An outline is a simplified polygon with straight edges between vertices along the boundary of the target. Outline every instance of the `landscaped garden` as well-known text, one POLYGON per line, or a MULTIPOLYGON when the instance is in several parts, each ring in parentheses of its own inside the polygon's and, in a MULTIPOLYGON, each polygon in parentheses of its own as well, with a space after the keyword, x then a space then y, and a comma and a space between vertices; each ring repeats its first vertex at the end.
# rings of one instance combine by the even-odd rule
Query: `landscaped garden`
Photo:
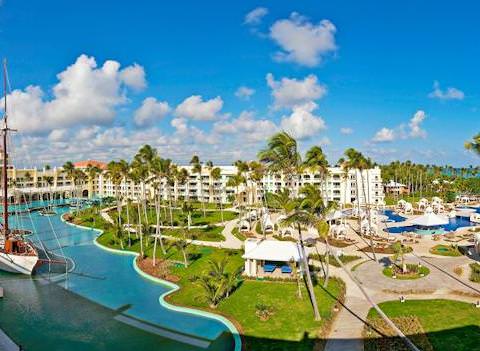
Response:
MULTIPOLYGON (((165 253, 157 246, 155 268, 153 264, 153 239, 144 237, 144 258, 137 258, 137 265, 148 274, 173 281, 182 288, 166 298, 174 304, 203 309, 224 315, 235 323, 241 332, 247 350, 312 350, 314 346, 321 348, 334 313, 334 307, 337 302, 336 298, 343 299, 345 287, 342 281, 331 278, 327 288, 323 289, 321 279, 314 286, 321 317, 321 321, 315 321, 307 291, 303 283, 300 289, 302 298, 298 298, 298 287, 296 281, 259 281, 242 278, 239 273, 243 267, 242 251, 190 245, 184 247, 175 245, 176 240, 164 240, 165 253)), ((97 240, 102 245, 116 249, 122 249, 113 227, 98 215, 98 209, 86 209, 72 219, 73 223, 105 230, 97 240)), ((130 248, 124 238, 125 250, 140 252, 140 240, 132 233, 130 248)))
MULTIPOLYGON (((470 303, 448 300, 408 300, 403 303, 397 301, 383 302, 379 306, 412 341, 423 351, 465 351, 478 350, 480 343, 480 309, 476 308, 470 303)), ((402 341, 395 337, 393 332, 379 316, 373 308, 369 313, 368 320, 372 327, 365 327, 365 351, 407 350, 402 341), (382 337, 378 332, 383 333, 382 337)))
POLYGON ((404 267, 400 265, 392 264, 384 268, 382 272, 386 276, 393 279, 406 280, 416 279, 421 278, 428 275, 430 271, 427 267, 416 264, 405 264, 404 267))
POLYGON ((470 264, 470 268, 471 270, 469 280, 476 283, 480 283, 480 264, 475 262, 470 264))
POLYGON ((431 248, 430 248, 429 252, 436 255, 447 256, 454 257, 461 256, 462 254, 459 250, 457 246, 451 245, 446 245, 438 244, 440 245, 436 245, 431 248))

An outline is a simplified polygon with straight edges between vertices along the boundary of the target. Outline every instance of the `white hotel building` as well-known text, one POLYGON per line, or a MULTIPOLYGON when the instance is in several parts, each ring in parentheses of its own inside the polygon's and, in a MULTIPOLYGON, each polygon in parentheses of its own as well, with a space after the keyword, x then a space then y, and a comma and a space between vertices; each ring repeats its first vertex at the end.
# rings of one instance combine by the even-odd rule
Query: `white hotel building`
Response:
MULTIPOLYGON (((198 200, 203 199, 204 202, 231 202, 233 197, 237 197, 237 189, 240 194, 242 201, 249 204, 262 202, 263 192, 276 192, 285 187, 289 181, 282 175, 267 174, 258 184, 254 182, 246 175, 247 181, 237 188, 227 186, 228 180, 237 173, 237 168, 233 166, 218 166, 221 170, 221 178, 217 180, 211 178, 208 169, 204 168, 201 175, 191 172, 192 166, 179 166, 188 170, 189 176, 185 184, 176 183, 168 188, 164 180, 162 184, 162 197, 167 200, 169 196, 175 199, 185 199, 198 200)), ((322 184, 322 180, 319 174, 307 172, 303 173, 298 181, 292 180, 293 189, 298 189, 307 184, 318 185, 322 191, 326 188, 327 200, 336 201, 342 204, 351 204, 357 200, 357 189, 356 176, 360 182, 358 192, 361 203, 384 204, 384 195, 380 168, 376 167, 363 172, 363 188, 361 184, 362 177, 358 171, 350 170, 347 176, 341 167, 330 167, 325 186, 322 184)), ((130 181, 123 181, 118 190, 120 194, 134 199, 140 197, 144 191, 147 197, 153 197, 154 190, 150 184, 135 184, 130 181)), ((105 175, 101 174, 97 179, 93 188, 93 194, 101 197, 110 196, 115 196, 115 187, 105 175)))
MULTIPOLYGON (((11 190, 22 194, 25 201, 47 198, 51 194, 57 197, 71 197, 74 193, 86 197, 98 196, 99 197, 114 196, 117 190, 122 197, 136 199, 145 194, 149 199, 155 194, 151 182, 144 184, 135 184, 131 181, 123 180, 118 190, 104 172, 99 174, 93 179, 89 179, 74 186, 61 167, 50 169, 16 169, 10 166, 8 173, 11 190), (49 183, 45 180, 50 178, 49 183)), ((204 167, 201 175, 192 173, 192 166, 179 166, 188 170, 189 176, 184 185, 176 183, 168 188, 165 179, 162 183, 162 197, 167 200, 169 196, 175 199, 203 200, 205 202, 221 202, 225 203, 240 198, 245 204, 261 203, 264 192, 276 192, 287 186, 289 181, 285 176, 276 174, 266 174, 258 184, 254 182, 246 175, 247 182, 237 187, 227 186, 229 179, 237 174, 237 168, 233 166, 218 166, 221 170, 221 179, 215 180, 211 177, 208 169, 204 167)), ((336 201, 342 204, 351 204, 355 202, 358 194, 361 203, 384 204, 384 195, 380 168, 376 167, 362 172, 363 178, 358 171, 350 170, 347 176, 341 167, 331 167, 324 185, 320 175, 310 172, 303 172, 298 179, 290 180, 290 188, 298 189, 307 184, 313 184, 319 186, 322 191, 326 191, 327 198, 331 201, 336 201), (356 177, 359 181, 358 191, 356 177)), ((89 160, 75 163, 76 168, 85 170, 88 164, 92 164, 104 170, 106 169, 106 164, 97 161, 89 160)))

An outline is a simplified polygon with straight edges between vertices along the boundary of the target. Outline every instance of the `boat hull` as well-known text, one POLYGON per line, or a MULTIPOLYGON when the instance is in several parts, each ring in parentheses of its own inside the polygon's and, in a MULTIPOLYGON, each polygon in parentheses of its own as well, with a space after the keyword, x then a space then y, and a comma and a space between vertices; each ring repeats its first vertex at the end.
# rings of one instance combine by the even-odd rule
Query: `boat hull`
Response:
POLYGON ((7 272, 23 274, 27 275, 31 275, 38 261, 38 256, 35 255, 31 256, 23 256, 19 255, 7 254, 3 252, 0 252, 0 270, 7 271, 7 272))

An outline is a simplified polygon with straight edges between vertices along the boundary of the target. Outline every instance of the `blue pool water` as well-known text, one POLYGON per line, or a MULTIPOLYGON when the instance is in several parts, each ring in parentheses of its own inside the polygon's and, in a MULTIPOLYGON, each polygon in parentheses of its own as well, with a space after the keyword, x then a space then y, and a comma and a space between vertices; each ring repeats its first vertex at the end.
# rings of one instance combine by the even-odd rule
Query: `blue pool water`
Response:
POLYGON ((392 210, 385 210, 381 213, 386 216, 387 216, 389 221, 392 222, 402 222, 406 220, 406 218, 396 213, 392 210))
MULTIPOLYGON (((69 208, 56 208, 58 215, 49 217, 40 216, 38 212, 32 212, 31 217, 27 214, 11 216, 13 227, 20 227, 26 229, 34 229, 46 247, 58 254, 62 254, 59 245, 63 248, 63 253, 74 261, 75 265, 73 270, 68 276, 68 282, 62 281, 56 285, 63 287, 67 283, 69 291, 106 308, 111 311, 121 311, 121 315, 143 321, 168 331, 207 341, 211 344, 208 350, 232 350, 234 342, 227 326, 219 320, 183 312, 174 311, 162 306, 159 302, 159 297, 172 289, 164 284, 157 284, 140 276, 133 267, 133 256, 110 253, 94 245, 93 241, 98 234, 96 231, 73 227, 61 221, 60 215, 66 212, 69 208), (58 241, 54 234, 53 230, 58 234, 58 241)), ((156 335, 155 344, 152 349, 161 349, 164 344, 166 350, 194 350, 198 349, 186 344, 173 341, 156 335)), ((0 273, 0 285, 4 287, 8 296, 8 280, 12 275, 0 273)), ((96 348, 100 350, 123 349, 114 343, 109 347, 96 348)), ((95 350, 96 342, 83 349, 95 350)), ((0 316, 0 326, 8 331, 9 326, 1 324, 2 320, 0 316)), ((37 283, 28 278, 28 284, 35 286, 37 283)), ((42 348, 30 348, 30 350, 42 350, 42 348)), ((39 296, 37 304, 43 303, 39 296)), ((48 332, 42 337, 48 339, 48 332)), ((42 315, 37 318, 49 318, 42 315)), ((39 202, 31 205, 38 206, 39 202)), ((34 242, 37 238, 31 237, 34 242)), ((35 291, 35 287, 30 288, 35 291)))
MULTIPOLYGON (((448 232, 457 230, 458 228, 470 226, 474 226, 475 223, 470 222, 468 218, 458 216, 453 218, 449 218, 449 223, 445 225, 438 227, 444 230, 442 231, 448 232)), ((416 232, 414 231, 419 230, 419 233, 422 233, 418 226, 402 226, 400 227, 395 227, 387 228, 388 232, 391 233, 416 232)))

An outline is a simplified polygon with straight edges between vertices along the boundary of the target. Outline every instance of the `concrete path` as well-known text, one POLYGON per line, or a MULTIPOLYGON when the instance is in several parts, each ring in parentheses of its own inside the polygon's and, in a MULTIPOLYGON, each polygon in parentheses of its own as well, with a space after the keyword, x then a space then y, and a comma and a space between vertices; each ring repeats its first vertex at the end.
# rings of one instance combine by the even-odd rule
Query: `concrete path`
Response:
POLYGON ((8 335, 3 332, 4 331, 0 329, 0 350, 5 351, 20 351, 20 347, 13 342, 8 335))

